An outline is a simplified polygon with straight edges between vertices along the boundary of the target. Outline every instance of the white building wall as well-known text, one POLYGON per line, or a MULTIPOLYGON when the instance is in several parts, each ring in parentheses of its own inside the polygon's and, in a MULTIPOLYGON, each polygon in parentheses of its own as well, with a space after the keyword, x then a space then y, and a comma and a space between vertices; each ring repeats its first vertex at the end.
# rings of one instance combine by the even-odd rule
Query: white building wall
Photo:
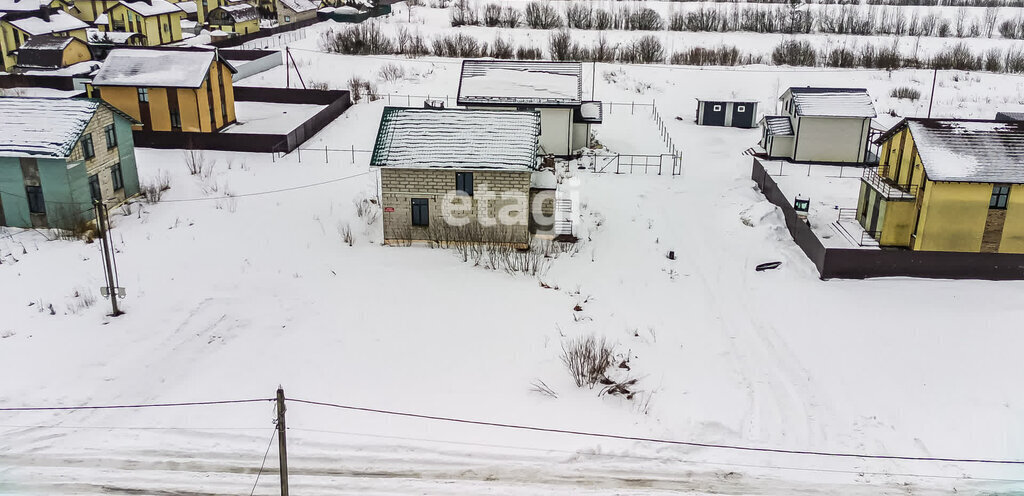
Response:
POLYGON ((558 155, 567 155, 571 154, 572 113, 571 109, 559 108, 541 108, 541 133, 539 137, 539 143, 543 153, 558 155))
POLYGON ((864 161, 867 139, 871 119, 863 118, 806 117, 799 117, 794 127, 797 135, 793 160, 800 161, 840 162, 860 163, 864 161))

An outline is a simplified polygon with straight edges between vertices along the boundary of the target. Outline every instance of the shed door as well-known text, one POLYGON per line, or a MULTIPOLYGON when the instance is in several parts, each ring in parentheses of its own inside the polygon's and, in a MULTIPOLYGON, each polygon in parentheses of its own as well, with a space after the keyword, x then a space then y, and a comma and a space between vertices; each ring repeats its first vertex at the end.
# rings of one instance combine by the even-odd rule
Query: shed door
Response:
POLYGON ((726 106, 725 102, 704 102, 703 125, 725 126, 726 106))
POLYGON ((732 104, 732 115, 731 124, 733 127, 748 128, 753 127, 753 119, 754 105, 751 103, 737 102, 732 104))

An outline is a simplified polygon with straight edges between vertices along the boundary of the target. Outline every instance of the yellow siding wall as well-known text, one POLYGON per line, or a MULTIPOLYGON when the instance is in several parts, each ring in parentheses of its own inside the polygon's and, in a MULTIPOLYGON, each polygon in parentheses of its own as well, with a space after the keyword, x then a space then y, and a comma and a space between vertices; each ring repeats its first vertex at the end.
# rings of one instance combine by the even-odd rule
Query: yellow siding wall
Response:
POLYGON ((909 247, 917 213, 916 202, 912 200, 882 200, 882 204, 885 205, 884 222, 881 228, 881 235, 880 244, 884 246, 896 246, 909 247))
MULTIPOLYGON (((132 117, 137 121, 141 121, 141 113, 139 107, 137 89, 133 87, 104 86, 96 88, 100 91, 99 97, 116 108, 132 117)), ((141 126, 134 126, 134 129, 141 129, 141 126)))
POLYGON ((78 11, 73 14, 83 21, 90 22, 94 22, 97 17, 108 9, 114 6, 117 2, 114 0, 76 0, 75 5, 78 11))
POLYGON ((240 23, 232 24, 219 24, 212 22, 210 24, 210 29, 216 30, 217 29, 227 32, 241 34, 253 33, 259 31, 259 19, 252 19, 252 20, 240 23))
POLYGON ((1006 216, 1003 228, 1003 233, 999 247, 999 253, 1024 253, 1024 185, 1012 185, 1008 199, 1006 216))
POLYGON ((65 67, 81 62, 91 60, 92 57, 87 45, 84 43, 73 42, 64 50, 62 64, 65 67))
POLYGON ((928 181, 925 190, 922 208, 922 215, 918 225, 916 242, 913 248, 920 250, 974 252, 980 251, 982 237, 988 213, 988 207, 992 192, 992 184, 980 183, 940 183, 928 181))
POLYGON ((149 46, 155 46, 180 41, 182 37, 180 23, 185 14, 183 11, 154 16, 144 17, 122 5, 118 3, 108 11, 108 31, 118 31, 135 32, 145 36, 144 45, 149 46), (114 30, 115 20, 119 23, 119 28, 114 30), (122 24, 124 29, 120 28, 122 24))

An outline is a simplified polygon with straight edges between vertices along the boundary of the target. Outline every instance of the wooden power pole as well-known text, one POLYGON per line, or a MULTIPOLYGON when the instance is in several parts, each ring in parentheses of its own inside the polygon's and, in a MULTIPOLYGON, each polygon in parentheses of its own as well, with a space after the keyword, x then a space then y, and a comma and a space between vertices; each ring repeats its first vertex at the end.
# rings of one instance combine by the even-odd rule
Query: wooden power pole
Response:
POLYGON ((286 408, 283 387, 279 386, 276 397, 277 403, 277 422, 279 446, 279 456, 281 496, 288 496, 288 479, 285 414, 286 408))
POLYGON ((112 305, 112 316, 116 317, 123 313, 119 310, 117 299, 119 289, 116 284, 114 274, 108 229, 109 225, 106 209, 100 200, 94 200, 94 205, 96 212, 96 217, 97 225, 101 239, 102 248, 104 256, 104 265, 106 280, 107 291, 112 305))

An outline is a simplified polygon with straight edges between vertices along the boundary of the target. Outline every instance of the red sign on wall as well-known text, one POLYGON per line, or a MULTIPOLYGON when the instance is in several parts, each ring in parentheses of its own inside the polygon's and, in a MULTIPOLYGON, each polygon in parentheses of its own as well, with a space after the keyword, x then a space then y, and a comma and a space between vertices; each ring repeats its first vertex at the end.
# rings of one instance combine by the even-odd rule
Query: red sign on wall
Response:
POLYGON ((394 208, 392 207, 385 207, 384 210, 386 212, 394 212, 394 208))

